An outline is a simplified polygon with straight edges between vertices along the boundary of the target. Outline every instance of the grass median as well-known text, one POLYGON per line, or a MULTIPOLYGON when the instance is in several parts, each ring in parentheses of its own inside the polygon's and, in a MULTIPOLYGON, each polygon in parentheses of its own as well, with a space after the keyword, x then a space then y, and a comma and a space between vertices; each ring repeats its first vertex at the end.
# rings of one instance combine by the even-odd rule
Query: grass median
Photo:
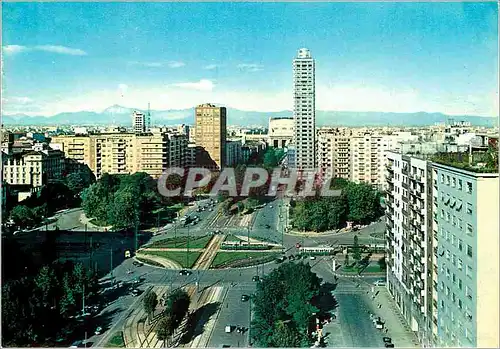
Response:
MULTIPOLYGON (((187 248, 188 242, 188 236, 179 236, 174 238, 169 238, 162 240, 156 241, 146 246, 146 248, 187 248)), ((199 237, 198 236, 189 238, 189 247, 194 249, 199 248, 205 248, 212 237, 208 235, 203 236, 199 237)))
POLYGON ((111 337, 105 345, 104 347, 117 347, 121 348, 125 347, 125 345, 123 337, 123 333, 122 331, 118 331, 111 337))
POLYGON ((200 252, 196 252, 178 251, 152 251, 144 250, 142 253, 146 255, 152 255, 171 260, 178 263, 184 268, 191 268, 194 264, 201 254, 200 252))
POLYGON ((233 267, 244 267, 256 265, 266 263, 274 260, 281 256, 281 252, 218 252, 211 266, 212 269, 224 268, 233 267))

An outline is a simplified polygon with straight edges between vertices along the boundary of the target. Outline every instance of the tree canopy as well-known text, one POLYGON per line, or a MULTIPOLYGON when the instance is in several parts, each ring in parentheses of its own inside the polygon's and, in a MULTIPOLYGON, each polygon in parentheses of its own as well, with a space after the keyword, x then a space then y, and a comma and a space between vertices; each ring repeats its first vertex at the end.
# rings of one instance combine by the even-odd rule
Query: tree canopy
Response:
POLYGON ((300 263, 287 263, 274 270, 259 283, 253 300, 254 308, 254 316, 251 331, 252 340, 260 347, 294 347, 309 345, 308 327, 314 313, 319 311, 312 304, 312 299, 319 294, 320 280, 308 264, 300 263))

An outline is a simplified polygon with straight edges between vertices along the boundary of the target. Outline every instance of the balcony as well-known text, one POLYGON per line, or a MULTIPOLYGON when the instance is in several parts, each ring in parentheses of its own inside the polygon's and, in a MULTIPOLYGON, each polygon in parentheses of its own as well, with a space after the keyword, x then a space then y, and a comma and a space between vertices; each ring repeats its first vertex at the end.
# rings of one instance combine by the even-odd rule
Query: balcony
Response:
POLYGON ((386 169, 390 172, 393 172, 394 170, 393 165, 391 164, 387 164, 385 165, 386 169))

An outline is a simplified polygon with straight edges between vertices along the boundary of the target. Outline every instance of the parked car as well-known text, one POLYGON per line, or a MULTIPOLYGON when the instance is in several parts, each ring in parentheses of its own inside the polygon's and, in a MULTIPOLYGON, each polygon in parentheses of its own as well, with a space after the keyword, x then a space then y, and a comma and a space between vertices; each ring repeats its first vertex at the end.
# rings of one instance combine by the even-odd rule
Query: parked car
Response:
POLYGON ((383 337, 383 342, 386 343, 391 343, 392 341, 393 340, 389 337, 383 337))
POLYGON ((314 260, 317 258, 314 256, 310 256, 309 258, 310 260, 314 260))
POLYGON ((394 344, 392 343, 385 343, 385 347, 388 348, 394 348, 394 344))
POLYGON ((187 276, 191 275, 191 271, 186 270, 182 270, 178 273, 180 274, 178 275, 187 276))
POLYGON ((136 297, 137 296, 141 293, 140 292, 138 289, 133 289, 131 292, 132 296, 136 297))
POLYGON ((375 287, 376 286, 385 286, 386 284, 385 280, 381 279, 380 279, 378 280, 377 280, 373 283, 375 287))
POLYGON ((250 298, 249 296, 244 294, 244 295, 241 296, 241 301, 243 302, 247 302, 250 298))
POLYGON ((256 282, 260 281, 260 277, 256 275, 257 276, 253 276, 252 281, 256 282))
POLYGON ((226 327, 225 325, 225 333, 231 333, 232 331, 232 327, 231 325, 227 325, 226 327))
POLYGON ((98 326, 100 327, 97 327, 95 331, 95 335, 100 335, 103 329, 101 328, 103 327, 98 326))

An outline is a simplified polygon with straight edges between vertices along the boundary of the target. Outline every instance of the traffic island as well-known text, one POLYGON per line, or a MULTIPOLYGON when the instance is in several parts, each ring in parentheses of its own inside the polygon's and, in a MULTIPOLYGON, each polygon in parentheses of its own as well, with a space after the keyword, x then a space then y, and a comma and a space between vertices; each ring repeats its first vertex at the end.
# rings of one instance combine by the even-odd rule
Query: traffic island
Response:
POLYGON ((188 269, 192 267, 200 256, 202 252, 194 251, 189 251, 189 252, 180 250, 174 251, 171 250, 167 251, 150 250, 144 249, 146 250, 142 250, 140 254, 138 252, 138 257, 143 258, 149 259, 156 262, 161 263, 165 268, 172 269, 181 269, 186 268, 188 269))
POLYGON ((280 252, 274 252, 237 251, 233 252, 219 252, 212 263, 211 268, 212 269, 239 268, 249 267, 267 263, 277 259, 283 254, 280 252))

